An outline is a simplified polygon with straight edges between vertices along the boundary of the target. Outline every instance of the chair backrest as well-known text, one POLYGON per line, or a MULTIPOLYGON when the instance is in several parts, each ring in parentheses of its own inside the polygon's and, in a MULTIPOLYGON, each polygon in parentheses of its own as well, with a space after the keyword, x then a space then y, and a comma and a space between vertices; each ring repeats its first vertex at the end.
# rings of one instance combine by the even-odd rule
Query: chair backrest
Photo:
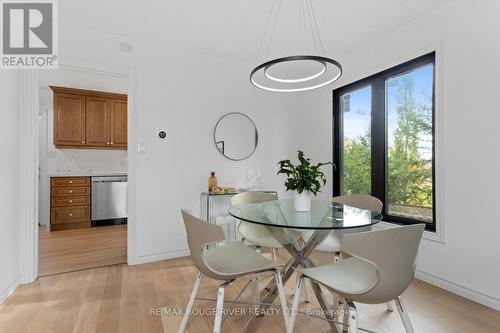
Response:
MULTIPOLYGON (((236 195, 231 198, 231 205, 246 204, 251 204, 255 203, 273 201, 279 198, 275 195, 258 191, 250 191, 246 192, 243 192, 236 195)), ((249 223, 238 221, 237 226, 237 231, 243 238, 252 240, 260 235, 269 233, 265 226, 249 223)))
POLYGON ((354 301, 359 301, 363 303, 370 303, 375 304, 384 303, 394 299, 402 294, 408 287, 414 276, 418 249, 423 233, 425 226, 424 224, 417 224, 413 225, 396 227, 389 229, 349 234, 344 235, 342 245, 342 249, 348 253, 374 264, 378 270, 379 281, 374 288, 361 295, 356 295, 354 301))
POLYGON ((187 235, 188 244, 191 254, 191 258, 194 264, 202 274, 210 278, 220 279, 220 276, 213 272, 204 262, 203 257, 202 247, 207 244, 212 242, 223 241, 225 240, 225 236, 222 227, 202 220, 192 215, 189 210, 182 209, 181 211, 187 235))
POLYGON ((379 199, 373 196, 365 194, 353 194, 349 195, 345 195, 333 197, 332 201, 363 209, 365 209, 381 213, 382 212, 383 204, 379 199))
MULTIPOLYGON (((353 194, 349 195, 345 195, 333 197, 331 201, 363 209, 366 209, 380 213, 382 212, 383 205, 381 201, 375 197, 364 194, 353 194)), ((340 251, 342 239, 345 234, 367 231, 371 230, 370 226, 364 227, 349 229, 345 229, 333 230, 322 243, 315 247, 316 250, 324 252, 333 252, 340 251)))
POLYGON ((231 205, 244 204, 249 204, 261 202, 264 202, 276 200, 279 198, 277 196, 269 193, 257 191, 249 191, 247 192, 243 192, 236 195, 231 198, 231 205))

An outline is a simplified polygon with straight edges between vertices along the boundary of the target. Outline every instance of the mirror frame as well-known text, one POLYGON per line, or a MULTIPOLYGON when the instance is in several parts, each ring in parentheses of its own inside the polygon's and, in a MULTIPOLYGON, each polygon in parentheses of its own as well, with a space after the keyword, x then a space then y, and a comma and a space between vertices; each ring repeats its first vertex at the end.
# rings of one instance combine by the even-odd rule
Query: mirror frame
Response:
POLYGON ((220 117, 216 124, 214 129, 213 134, 214 143, 218 152, 223 156, 228 159, 234 161, 240 161, 244 160, 248 158, 254 154, 257 148, 259 139, 257 127, 253 120, 248 116, 247 115, 240 112, 230 112, 220 117), (244 117, 248 119, 254 127, 255 133, 255 146, 251 153, 249 154, 245 157, 237 159, 229 157, 225 155, 220 151, 218 147, 218 143, 216 139, 216 131, 219 124, 225 117, 229 116, 230 115, 239 115, 244 117))

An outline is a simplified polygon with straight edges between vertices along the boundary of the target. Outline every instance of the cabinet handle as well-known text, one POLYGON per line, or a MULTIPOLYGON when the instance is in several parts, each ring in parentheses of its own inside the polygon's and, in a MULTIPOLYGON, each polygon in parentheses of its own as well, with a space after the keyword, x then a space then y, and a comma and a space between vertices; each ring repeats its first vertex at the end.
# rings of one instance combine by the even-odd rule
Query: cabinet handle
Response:
POLYGON ((74 182, 71 180, 70 179, 69 184, 72 184, 74 182))
POLYGON ((69 200, 69 203, 73 203, 73 200, 69 200))
POLYGON ((112 145, 115 143, 111 142, 111 146, 112 145))
POLYGON ((68 192, 71 194, 74 192, 71 190, 68 192))
POLYGON ((71 217, 72 215, 73 217, 73 213, 72 213, 67 214, 71 217))
POLYGON ((81 141, 82 144, 85 144, 85 141, 81 141))
POLYGON ((107 142, 107 145, 110 145, 110 142, 107 142))

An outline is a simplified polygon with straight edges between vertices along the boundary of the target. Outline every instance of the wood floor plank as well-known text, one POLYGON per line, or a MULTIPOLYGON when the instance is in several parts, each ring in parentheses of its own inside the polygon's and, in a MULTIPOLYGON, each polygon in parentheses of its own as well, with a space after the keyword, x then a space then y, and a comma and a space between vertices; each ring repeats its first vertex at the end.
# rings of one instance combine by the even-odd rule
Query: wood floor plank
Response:
MULTIPOLYGON (((150 309, 183 309, 187 302, 197 273, 189 258, 180 258, 154 263, 134 266, 118 265, 43 277, 30 284, 20 286, 0 307, 0 332, 30 333, 61 332, 90 333, 94 332, 119 333, 160 332, 176 332, 181 319, 180 315, 150 315, 150 309)), ((414 280, 403 296, 408 312, 417 333, 460 333, 470 332, 493 333, 500 332, 500 312, 486 307, 418 280, 414 280)), ((372 305, 358 304, 360 327, 381 333, 392 333, 405 332, 397 311, 388 312, 384 305, 372 305)), ((296 323, 296 333, 330 332, 328 324, 321 320, 300 316, 296 323)), ((284 332, 283 318, 278 315, 263 317, 255 327, 255 333, 284 332)), ((212 332, 213 316, 195 316, 190 319, 186 332, 193 333, 212 332)), ((224 323, 223 332, 240 332, 249 315, 230 316, 224 323)), ((212 298, 216 296, 218 281, 203 279, 198 296, 212 298)), ((227 299, 235 298, 246 281, 242 279, 234 282, 226 291, 227 299)), ((332 256, 313 252, 312 259, 319 264, 328 262, 332 256)), ((195 309, 200 311, 213 309, 214 304, 209 302, 195 302, 195 309)), ((288 283, 286 287, 287 299, 291 304, 293 283, 288 283)), ((318 308, 317 304, 313 302, 308 305, 301 303, 301 309, 318 308)), ((279 261, 285 263, 288 257, 286 253, 279 253, 279 261)), ((250 301, 251 296, 248 290, 242 295, 243 300, 250 301)), ((228 309, 238 306, 226 304, 228 309)), ((271 277, 265 277, 266 282, 271 277)))
POLYGON ((38 262, 39 276, 45 276, 55 274, 124 263, 126 262, 127 248, 127 225, 115 225, 92 228, 55 231, 51 232, 47 232, 45 227, 39 227, 39 253, 38 262))

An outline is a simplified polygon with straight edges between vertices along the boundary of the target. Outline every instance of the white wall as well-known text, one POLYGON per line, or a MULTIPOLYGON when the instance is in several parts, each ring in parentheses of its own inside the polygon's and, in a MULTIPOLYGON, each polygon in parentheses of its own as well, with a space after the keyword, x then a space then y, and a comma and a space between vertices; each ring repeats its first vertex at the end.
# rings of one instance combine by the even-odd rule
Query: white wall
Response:
POLYGON ((133 45, 133 53, 123 53, 118 50, 118 44, 124 39, 63 25, 60 29, 60 41, 61 59, 70 62, 75 58, 101 64, 133 67, 137 69, 137 142, 146 143, 146 154, 135 154, 136 174, 136 234, 132 241, 135 245, 135 258, 130 258, 133 263, 143 262, 187 254, 184 226, 180 218, 180 208, 186 208, 199 212, 199 192, 206 190, 209 171, 216 171, 220 185, 235 186, 247 170, 261 170, 263 177, 269 188, 283 190, 282 178, 276 175, 277 170, 276 163, 281 159, 291 157, 296 148, 291 140, 294 136, 287 122, 295 112, 300 96, 288 96, 263 92, 251 86, 248 79, 251 63, 242 60, 222 58, 215 54, 193 52, 177 49, 168 45, 153 45, 131 40, 125 40, 133 45), (247 114, 255 123, 259 133, 259 144, 255 153, 249 159, 239 162, 230 161, 219 154, 213 142, 213 130, 217 121, 222 115, 235 111, 247 114), (160 129, 167 131, 167 140, 160 140, 156 134, 160 129))
MULTIPOLYGON (((344 67, 344 75, 334 88, 362 78, 428 52, 437 48, 437 110, 440 123, 437 133, 441 145, 437 147, 437 168, 441 168, 442 174, 437 180, 441 192, 438 196, 439 223, 444 224, 444 243, 427 240, 422 241, 419 256, 417 276, 430 282, 500 310, 500 248, 498 241, 500 233, 500 207, 498 203, 500 183, 500 158, 497 147, 500 140, 500 117, 498 95, 500 71, 500 45, 498 41, 500 1, 479 1, 454 1, 422 18, 398 29, 381 39, 377 40, 353 53, 341 57, 340 61, 344 67)), ((308 95, 309 112, 300 120, 310 135, 305 144, 323 159, 331 158, 332 116, 331 87, 308 95), (315 146, 314 142, 325 142, 315 146)))
POLYGON ((15 71, 2 70, 0 74, 0 112, 2 119, 0 123, 0 141, 3 149, 0 167, 0 173, 3 177, 0 188, 0 273, 0 303, 15 289, 19 281, 20 276, 19 267, 19 194, 18 190, 19 172, 19 146, 17 138, 18 128, 18 77, 15 71))

